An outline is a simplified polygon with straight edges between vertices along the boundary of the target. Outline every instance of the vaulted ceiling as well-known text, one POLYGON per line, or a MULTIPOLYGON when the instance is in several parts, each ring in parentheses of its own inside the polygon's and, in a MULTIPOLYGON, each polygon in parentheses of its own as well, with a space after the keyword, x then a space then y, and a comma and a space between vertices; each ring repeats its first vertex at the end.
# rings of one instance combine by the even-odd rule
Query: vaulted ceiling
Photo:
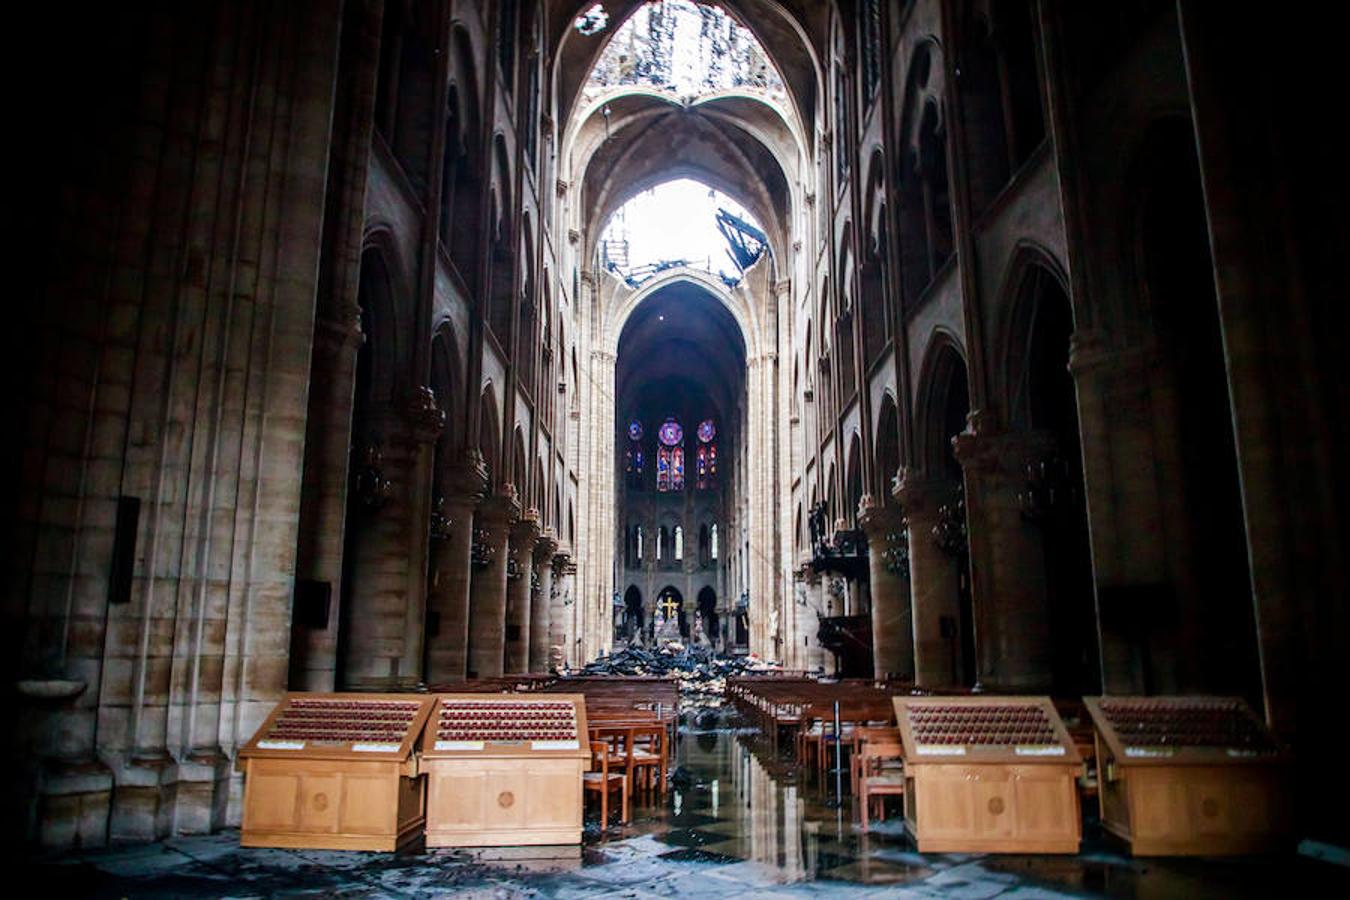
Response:
MULTIPOLYGON (((653 414, 665 415, 698 409, 698 393, 707 395, 721 424, 733 421, 744 394, 746 352, 739 326, 725 307, 704 288, 685 282, 676 282, 653 293, 631 314, 620 337, 616 373, 616 405, 620 428, 624 427, 623 416, 635 408, 650 408, 653 414), (665 413, 659 407, 670 407, 665 413)), ((686 430, 693 425, 685 421, 686 430)))
MULTIPOLYGON (((814 122, 820 82, 818 60, 824 57, 829 25, 829 5, 810 0, 723 0, 720 5, 752 32, 776 65, 790 93, 800 122, 814 122)), ((593 5, 596 0, 555 0, 550 3, 549 20, 553 26, 549 46, 558 92, 561 121, 566 122, 574 110, 583 84, 608 39, 646 0, 604 0, 603 6, 610 17, 608 27, 593 36, 582 36, 572 28, 576 17, 593 5)))

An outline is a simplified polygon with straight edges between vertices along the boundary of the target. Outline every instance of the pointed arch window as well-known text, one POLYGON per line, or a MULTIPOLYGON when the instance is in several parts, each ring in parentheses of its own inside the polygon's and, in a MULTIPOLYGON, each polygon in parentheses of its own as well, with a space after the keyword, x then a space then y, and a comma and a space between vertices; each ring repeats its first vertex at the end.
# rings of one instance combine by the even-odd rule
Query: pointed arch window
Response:
POLYGON ((636 538, 636 560, 639 566, 642 562, 644 554, 644 533, 642 525, 638 525, 635 530, 636 538))
POLYGON ((683 431, 677 420, 670 416, 662 425, 658 432, 659 443, 656 466, 657 490, 661 492, 683 491, 685 484, 685 469, 683 443, 683 431))
POLYGON ((674 542, 674 552, 673 557, 675 561, 682 561, 684 557, 684 538, 682 526, 676 525, 673 532, 674 542))
POLYGON ((625 453, 625 479, 628 487, 634 489, 641 489, 643 485, 645 468, 645 456, 642 442, 643 430, 640 422, 633 420, 628 427, 629 446, 625 453))
POLYGON ((711 559, 715 561, 719 558, 718 526, 715 522, 710 528, 710 541, 711 559))
POLYGON ((662 561, 664 553, 664 547, 668 539, 666 526, 659 526, 655 554, 655 558, 658 563, 662 561))
POLYGON ((698 442, 695 461, 696 488, 700 490, 707 489, 715 484, 717 465, 716 429, 713 421, 710 417, 699 424, 697 431, 698 442))

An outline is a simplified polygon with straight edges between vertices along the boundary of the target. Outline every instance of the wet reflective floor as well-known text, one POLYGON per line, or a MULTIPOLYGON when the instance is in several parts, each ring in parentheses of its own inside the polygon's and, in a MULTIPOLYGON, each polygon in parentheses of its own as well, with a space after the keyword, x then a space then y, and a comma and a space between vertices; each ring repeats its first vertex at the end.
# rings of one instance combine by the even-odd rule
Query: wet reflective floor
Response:
POLYGON ((917 853, 900 826, 898 798, 887 809, 889 818, 863 834, 850 804, 835 805, 832 776, 819 785, 814 773, 798 772, 787 757, 773 754, 754 732, 737 729, 728 717, 707 715, 681 729, 671 789, 664 801, 636 802, 631 824, 601 830, 594 802, 589 803, 583 849, 558 859, 508 859, 487 862, 460 851, 377 853, 241 849, 237 831, 121 848, 58 855, 31 861, 32 873, 52 896, 143 897, 339 897, 343 898, 488 897, 579 898, 857 896, 1029 899, 1058 897, 1191 898, 1350 896, 1350 868, 1298 856, 1206 860, 1130 859, 1089 820, 1082 852, 1074 856, 1011 856, 917 853))

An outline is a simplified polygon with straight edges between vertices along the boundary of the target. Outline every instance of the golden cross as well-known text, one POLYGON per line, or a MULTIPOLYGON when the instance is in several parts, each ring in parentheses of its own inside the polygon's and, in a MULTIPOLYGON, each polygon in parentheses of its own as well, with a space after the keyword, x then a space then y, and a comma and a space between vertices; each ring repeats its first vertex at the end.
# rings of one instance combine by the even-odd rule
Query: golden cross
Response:
POLYGON ((667 596, 666 600, 660 604, 661 608, 665 611, 667 618, 674 616, 680 605, 674 600, 673 596, 667 596))

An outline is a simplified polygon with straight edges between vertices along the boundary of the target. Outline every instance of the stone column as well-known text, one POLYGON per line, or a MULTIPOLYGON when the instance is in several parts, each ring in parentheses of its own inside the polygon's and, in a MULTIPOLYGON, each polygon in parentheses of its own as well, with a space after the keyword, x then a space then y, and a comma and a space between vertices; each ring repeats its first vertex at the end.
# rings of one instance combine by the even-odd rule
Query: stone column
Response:
POLYGON ((944 619, 956 626, 959 635, 960 611, 960 573, 957 562, 938 546, 933 536, 941 505, 955 498, 955 486, 945 481, 920 479, 912 470, 902 469, 893 494, 904 512, 908 533, 915 685, 926 687, 949 686, 959 681, 961 648, 959 636, 955 639, 943 636, 942 625, 944 619))
POLYGON ((1183 517, 1168 510, 1162 498, 1168 491, 1160 459, 1174 456, 1158 437, 1176 428, 1161 429, 1155 423, 1154 397, 1169 393, 1161 387, 1168 378, 1152 344, 1121 348, 1113 347, 1103 333, 1078 330, 1072 337, 1069 364, 1077 394, 1085 491, 1097 602, 1097 617, 1103 688, 1109 693, 1178 693, 1174 619, 1153 614, 1142 621, 1113 596, 1119 588, 1134 585, 1163 585, 1172 581, 1170 560, 1180 549, 1178 540, 1169 540, 1167 523, 1183 517))
POLYGON ((807 579, 807 608, 803 611, 802 630, 805 638, 804 653, 806 668, 830 671, 831 658, 821 647, 818 639, 819 617, 826 614, 826 604, 824 580, 820 575, 812 570, 808 570, 807 579))
POLYGON ((586 662, 580 658, 579 640, 583 634, 585 610, 576 593, 576 577, 577 567, 568 551, 564 550, 555 554, 552 559, 552 591, 550 595, 550 619, 548 648, 550 665, 563 665, 576 666, 586 662))
POLYGON ((1025 487, 1027 463, 1050 456, 1054 442, 1041 432, 985 433, 966 431, 952 440, 956 454, 963 468, 974 609, 976 620, 978 679, 1000 689, 1048 690, 1052 675, 1051 633, 1048 610, 1043 536, 1039 528, 1023 519, 1018 494, 1025 487))
POLYGON ((550 668, 550 645, 553 641, 554 632, 553 621, 553 559, 558 543, 551 530, 545 531, 535 542, 531 561, 534 583, 530 594, 527 669, 531 672, 547 672, 550 668))
POLYGON ((893 675, 903 678, 912 677, 914 670, 914 644, 908 580, 902 571, 893 571, 885 556, 889 548, 905 540, 903 516, 895 505, 883 505, 867 494, 860 505, 859 523, 867 535, 868 547, 874 669, 877 678, 893 675))
POLYGON ((531 597, 534 545, 540 535, 538 511, 531 509, 526 511, 510 530, 509 552, 510 564, 507 581, 506 633, 504 671, 508 673, 527 672, 529 663, 531 597))
POLYGON ((490 677, 503 674, 506 615, 507 574, 507 549, 510 526, 520 515, 514 489, 508 485, 481 503, 474 516, 476 552, 470 586, 468 676, 473 677, 490 677))
POLYGON ((426 608, 430 545, 429 534, 432 509, 432 477, 436 442, 445 424, 445 413, 437 405, 434 392, 430 387, 423 385, 412 389, 405 398, 402 411, 412 440, 412 456, 407 495, 408 534, 405 605, 403 624, 403 652, 398 668, 399 689, 411 689, 425 682, 426 608))
POLYGON ((474 512, 483 497, 487 479, 482 459, 477 450, 471 450, 464 458, 441 472, 443 492, 439 514, 445 518, 443 537, 433 536, 427 600, 428 629, 425 679, 429 684, 464 680, 466 673, 474 512))
POLYGON ((341 588, 344 526, 346 522, 353 398, 357 353, 363 338, 355 309, 344 320, 317 317, 311 370, 317 377, 311 378, 305 441, 305 455, 297 546, 296 581, 326 582, 329 586, 328 626, 320 629, 293 617, 288 687, 292 690, 327 691, 335 690, 340 616, 339 592, 341 588))

